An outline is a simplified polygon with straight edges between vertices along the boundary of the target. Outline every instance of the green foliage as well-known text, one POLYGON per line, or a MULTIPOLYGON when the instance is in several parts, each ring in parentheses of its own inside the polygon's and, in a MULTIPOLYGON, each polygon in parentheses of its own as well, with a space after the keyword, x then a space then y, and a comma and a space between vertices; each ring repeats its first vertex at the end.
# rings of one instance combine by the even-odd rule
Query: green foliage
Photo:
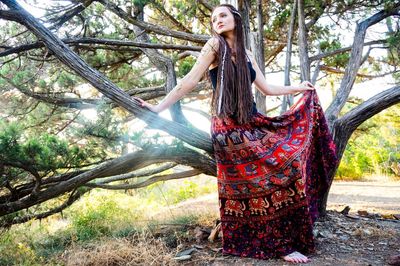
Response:
POLYGON ((398 31, 388 35, 388 44, 390 48, 387 58, 388 62, 389 63, 395 66, 399 64, 397 63, 400 62, 400 32, 398 31))
POLYGON ((55 170, 59 168, 65 168, 77 166, 88 158, 88 154, 83 150, 76 146, 68 146, 67 142, 47 133, 37 136, 30 137, 23 134, 22 128, 15 123, 8 123, 2 122, 0 125, 0 159, 4 162, 13 164, 18 163, 39 171, 44 171, 55 170))
POLYGON ((106 197, 101 200, 99 205, 94 205, 86 206, 86 208, 80 209, 75 209, 77 213, 72 216, 72 225, 76 231, 77 240, 82 241, 86 241, 92 239, 100 237, 98 236, 110 235, 111 231, 111 227, 110 222, 117 213, 124 210, 118 208, 117 204, 112 200, 106 197))
POLYGON ((152 2, 149 0, 134 0, 132 1, 133 5, 140 7, 141 9, 146 5, 152 2))
POLYGON ((394 114, 400 113, 400 106, 396 105, 391 107, 363 123, 353 134, 348 143, 336 175, 340 179, 350 178, 351 179, 361 179, 368 175, 380 175, 395 176, 400 174, 395 170, 400 161, 400 118, 394 114))
MULTIPOLYGON (((348 63, 349 59, 350 58, 349 53, 341 53, 334 56, 324 58, 323 61, 326 65, 337 68, 345 68, 348 63)), ((320 48, 322 52, 326 52, 336 50, 340 48, 342 48, 341 43, 338 39, 333 39, 335 40, 330 40, 322 41, 320 44, 320 48)))
POLYGON ((181 78, 182 77, 189 73, 196 61, 197 60, 192 57, 187 57, 179 63, 178 68, 177 77, 181 78))
POLYGON ((134 192, 142 198, 147 198, 152 201, 156 201, 162 206, 166 206, 171 204, 175 204, 182 201, 202 195, 206 194, 211 193, 217 189, 216 184, 208 179, 200 180, 195 180, 199 177, 193 177, 179 182, 179 187, 173 182, 171 181, 159 183, 155 183, 145 188, 139 189, 134 192))

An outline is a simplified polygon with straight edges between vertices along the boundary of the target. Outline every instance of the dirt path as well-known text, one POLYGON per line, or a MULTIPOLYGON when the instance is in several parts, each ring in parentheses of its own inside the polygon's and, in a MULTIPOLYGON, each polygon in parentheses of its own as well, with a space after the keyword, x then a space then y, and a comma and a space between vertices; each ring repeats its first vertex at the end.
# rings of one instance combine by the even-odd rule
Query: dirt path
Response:
MULTIPOLYGON (((369 212, 385 214, 400 213, 400 182, 379 182, 375 181, 361 182, 351 182, 335 181, 332 185, 329 193, 327 210, 341 210, 346 206, 350 207, 350 213, 355 212, 358 210, 365 210, 369 212)), ((214 210, 218 212, 218 193, 213 193, 191 200, 189 200, 173 206, 170 213, 176 211, 180 212, 183 210, 196 210, 196 212, 204 210, 214 210)))
MULTIPOLYGON (((387 265, 388 258, 392 255, 400 253, 400 220, 373 219, 360 217, 356 219, 347 217, 338 212, 346 206, 350 207, 350 214, 355 213, 359 210, 365 210, 371 213, 390 214, 400 214, 400 182, 381 182, 372 181, 368 182, 333 182, 328 200, 328 212, 327 216, 315 224, 314 231, 317 242, 317 252, 309 256, 312 262, 303 265, 387 265)), ((221 245, 220 240, 212 244, 205 240, 200 244, 203 248, 193 253, 191 260, 179 264, 184 265, 240 266, 245 265, 251 266, 272 265, 295 265, 278 259, 267 261, 229 256, 225 256, 216 251, 221 245)), ((169 211, 170 213, 194 210, 198 213, 202 211, 218 211, 217 194, 211 194, 195 200, 182 203, 169 211)), ((184 245, 189 248, 198 243, 191 242, 184 245)))
POLYGON ((328 199, 328 209, 331 208, 338 209, 347 205, 353 210, 363 209, 371 212, 386 213, 391 213, 395 212, 400 213, 400 182, 378 182, 374 181, 364 182, 336 182, 335 180, 331 187, 328 199))

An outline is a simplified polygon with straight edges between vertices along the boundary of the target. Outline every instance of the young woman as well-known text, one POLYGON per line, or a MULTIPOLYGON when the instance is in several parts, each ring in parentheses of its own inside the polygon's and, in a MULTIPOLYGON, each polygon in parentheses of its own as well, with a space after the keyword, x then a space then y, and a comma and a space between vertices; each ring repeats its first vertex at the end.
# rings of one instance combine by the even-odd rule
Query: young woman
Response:
POLYGON ((250 51, 245 49, 241 15, 233 6, 224 4, 216 7, 212 12, 211 23, 213 36, 204 46, 193 68, 165 98, 158 105, 152 105, 138 98, 141 104, 154 112, 161 112, 169 107, 193 89, 208 68, 213 86, 211 132, 217 166, 219 202, 220 207, 223 253, 246 257, 265 259, 280 257, 287 261, 300 263, 310 261, 304 254, 314 252, 315 246, 312 229, 314 221, 318 216, 318 205, 323 194, 329 186, 326 174, 336 163, 335 147, 328 129, 325 118, 313 85, 306 81, 297 86, 280 86, 268 84, 250 51), (254 103, 251 88, 252 82, 264 95, 280 95, 304 92, 302 98, 284 114, 276 117, 268 117, 258 113, 254 103))

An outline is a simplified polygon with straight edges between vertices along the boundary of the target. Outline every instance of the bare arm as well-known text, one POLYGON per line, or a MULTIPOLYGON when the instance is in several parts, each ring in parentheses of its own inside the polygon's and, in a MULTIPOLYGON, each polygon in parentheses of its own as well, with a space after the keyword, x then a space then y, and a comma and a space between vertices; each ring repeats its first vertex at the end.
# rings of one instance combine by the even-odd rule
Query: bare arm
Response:
POLYGON ((247 52, 249 56, 253 67, 256 72, 256 78, 254 82, 256 88, 260 91, 265 95, 281 95, 292 94, 294 93, 312 89, 315 89, 311 83, 307 81, 305 81, 299 85, 295 86, 285 86, 275 85, 267 83, 267 82, 260 69, 253 55, 250 51, 247 51, 247 52))
POLYGON ((197 60, 195 64, 190 71, 165 97, 160 103, 154 106, 138 98, 134 98, 140 101, 142 105, 148 108, 154 112, 160 112, 168 108, 188 93, 193 90, 203 75, 210 65, 216 58, 216 52, 218 48, 218 40, 214 38, 210 38, 207 42, 203 47, 197 60))

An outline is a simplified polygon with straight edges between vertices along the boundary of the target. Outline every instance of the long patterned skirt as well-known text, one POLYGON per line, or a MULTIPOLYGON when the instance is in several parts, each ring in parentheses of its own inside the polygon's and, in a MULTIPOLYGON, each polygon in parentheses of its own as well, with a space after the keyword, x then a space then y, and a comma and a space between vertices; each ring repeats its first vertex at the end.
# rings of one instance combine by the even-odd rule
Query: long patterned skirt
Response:
POLYGON ((318 204, 331 183, 326 174, 337 165, 336 149, 317 95, 316 91, 306 91, 300 99, 286 112, 280 116, 270 117, 258 113, 254 115, 252 122, 239 126, 234 119, 212 117, 211 132, 217 165, 219 198, 222 233, 223 254, 227 254, 264 259, 275 258, 297 251, 307 254, 315 252, 315 243, 312 230, 313 224, 318 216, 318 204))

